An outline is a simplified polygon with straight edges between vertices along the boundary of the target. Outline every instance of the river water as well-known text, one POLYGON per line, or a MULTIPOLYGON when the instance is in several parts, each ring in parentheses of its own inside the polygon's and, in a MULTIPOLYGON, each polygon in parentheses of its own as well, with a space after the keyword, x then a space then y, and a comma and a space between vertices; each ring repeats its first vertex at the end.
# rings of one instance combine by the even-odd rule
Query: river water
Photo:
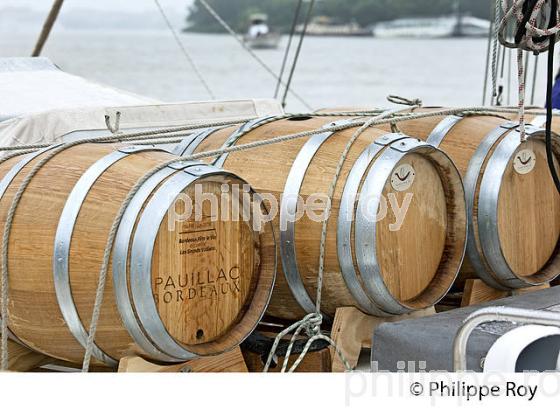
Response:
MULTIPOLYGON (((293 82, 293 89, 314 109, 336 106, 387 106, 386 95, 391 94, 420 98, 428 105, 481 105, 486 53, 486 39, 445 39, 441 40, 307 37, 305 41, 293 82)), ((66 71, 137 93, 167 101, 208 100, 209 95, 200 83, 168 31, 98 31, 55 28, 43 53, 66 71)), ((224 35, 180 34, 181 39, 218 99, 267 98, 274 94, 275 81, 231 36, 224 35)), ((0 57, 30 55, 37 33, 28 31, 5 32, 0 31, 0 57)), ((255 51, 275 72, 279 71, 283 55, 283 48, 276 50, 255 51)), ((545 62, 541 56, 534 104, 542 105, 545 93, 545 62)), ((516 104, 516 65, 512 63, 510 95, 504 95, 504 103, 516 104)), ((287 109, 292 112, 306 108, 293 97, 289 97, 287 109)), ((528 84, 528 100, 531 95, 533 58, 531 56, 528 84)), ((507 89, 508 78, 506 62, 504 80, 507 89)), ((286 46, 287 38, 283 38, 282 46, 286 46)))

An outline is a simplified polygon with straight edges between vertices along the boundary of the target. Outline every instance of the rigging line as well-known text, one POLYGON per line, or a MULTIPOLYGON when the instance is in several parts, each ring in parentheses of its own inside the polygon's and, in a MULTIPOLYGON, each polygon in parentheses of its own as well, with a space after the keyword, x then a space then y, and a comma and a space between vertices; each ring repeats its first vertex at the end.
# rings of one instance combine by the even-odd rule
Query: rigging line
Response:
POLYGON ((206 81, 195 63, 193 59, 186 49, 183 43, 179 37, 176 31, 173 27, 164 10, 159 1, 160 0, 154 0, 157 7, 170 32, 171 32, 176 42, 183 54, 185 58, 193 70, 195 74, 198 78, 200 82, 204 87, 211 98, 212 99, 216 99, 215 95, 206 81))
POLYGON ((504 82, 505 61, 506 53, 506 47, 502 47, 501 56, 499 56, 500 73, 500 77, 498 83, 498 93, 496 97, 496 105, 499 106, 503 105, 503 95, 505 87, 504 82))
MULTIPOLYGON (((281 85, 286 86, 286 85, 270 67, 255 53, 250 49, 247 45, 235 32, 207 2, 206 0, 199 0, 200 3, 218 22, 259 64, 272 76, 273 76, 275 80, 280 81, 281 85)), ((293 89, 289 88, 289 92, 304 105, 307 109, 312 110, 314 109, 299 95, 293 89)))
POLYGON ((303 0, 298 0, 298 1, 294 15, 289 37, 288 43, 284 54, 283 59, 276 86, 274 96, 275 100, 278 96, 281 84, 281 80, 283 76, 285 69, 291 46, 300 12, 303 0))
POLYGON ((492 101, 497 95, 497 69, 498 47, 498 36, 500 20, 500 4, 499 0, 496 0, 494 13, 493 34, 492 57, 492 101))
POLYGON ((299 58, 304 39, 306 34, 308 25, 311 17, 315 1, 316 0, 310 0, 309 5, 303 27, 298 44, 294 58, 291 68, 282 100, 282 107, 285 107, 289 88, 292 81, 299 58))
MULTIPOLYGON (((487 50, 485 68, 484 81, 483 85, 482 102, 483 107, 486 102, 486 98, 489 72, 490 68, 490 57, 492 49, 492 44, 493 26, 491 23, 489 27, 487 46, 487 50)), ((494 7, 491 7, 491 12, 494 12, 494 7)))
POLYGON ((530 103, 532 105, 534 105, 536 90, 536 85, 538 73, 538 60, 539 56, 538 54, 534 56, 533 74, 532 83, 532 87, 530 103))
POLYGON ((529 57, 530 53, 527 52, 525 55, 525 60, 524 65, 525 69, 524 76, 524 81, 526 84, 528 75, 529 67, 529 57))
POLYGON ((512 49, 510 48, 509 47, 507 52, 508 58, 508 80, 507 101, 507 105, 510 106, 511 104, 511 96, 512 70, 512 66, 511 68, 512 62, 512 49))
POLYGON ((60 11, 63 4, 64 0, 55 0, 48 15, 46 19, 39 37, 33 50, 31 56, 35 57, 39 57, 45 44, 49 37, 51 30, 55 23, 60 11))

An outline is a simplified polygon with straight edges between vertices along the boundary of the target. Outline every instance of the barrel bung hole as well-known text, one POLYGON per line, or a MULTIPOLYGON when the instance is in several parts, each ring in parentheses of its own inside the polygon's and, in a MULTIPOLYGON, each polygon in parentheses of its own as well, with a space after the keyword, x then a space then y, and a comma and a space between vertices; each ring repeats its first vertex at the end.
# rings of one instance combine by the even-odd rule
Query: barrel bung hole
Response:
POLYGON ((287 119, 290 121, 306 121, 311 119, 314 117, 308 116, 294 116, 287 119))
POLYGON ((204 337, 204 333, 203 329, 198 329, 196 332, 196 339, 199 340, 203 338, 204 337))

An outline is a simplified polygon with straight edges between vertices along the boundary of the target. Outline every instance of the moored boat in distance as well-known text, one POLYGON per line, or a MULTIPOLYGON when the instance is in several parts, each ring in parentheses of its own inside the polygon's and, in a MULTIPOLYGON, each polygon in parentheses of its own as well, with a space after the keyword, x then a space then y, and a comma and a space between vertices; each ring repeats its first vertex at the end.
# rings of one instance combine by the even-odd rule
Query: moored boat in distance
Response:
POLYGON ((259 13, 251 15, 250 20, 250 25, 247 33, 244 37, 244 41, 250 48, 257 49, 277 49, 281 39, 280 33, 271 31, 271 30, 268 24, 268 16, 265 14, 259 13))
POLYGON ((490 21, 470 16, 458 16, 454 15, 452 16, 417 18, 405 18, 376 24, 373 30, 375 36, 381 38, 409 37, 410 38, 438 38, 461 37, 480 37, 487 36, 491 25, 490 21))
MULTIPOLYGON (((306 32, 307 35, 318 36, 373 36, 373 32, 371 28, 365 28, 361 26, 356 22, 351 22, 342 24, 336 23, 330 17, 324 16, 318 16, 311 20, 307 27, 306 32)), ((296 33, 300 34, 304 29, 304 24, 297 26, 296 33)))

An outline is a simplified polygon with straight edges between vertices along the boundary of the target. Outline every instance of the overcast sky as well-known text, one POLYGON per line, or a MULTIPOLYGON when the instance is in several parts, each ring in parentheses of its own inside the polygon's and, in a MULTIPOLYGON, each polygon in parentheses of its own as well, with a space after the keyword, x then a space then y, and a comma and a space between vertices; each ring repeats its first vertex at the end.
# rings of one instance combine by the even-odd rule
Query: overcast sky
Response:
MULTIPOLYGON (((95 9, 108 11, 112 10, 128 12, 142 12, 152 10, 155 8, 154 0, 66 0, 63 6, 64 9, 81 8, 95 9)), ((7 6, 29 7, 35 10, 47 10, 52 6, 53 0, 0 0, 0 8, 7 6)), ((170 10, 179 10, 184 11, 187 6, 191 4, 194 0, 159 0, 163 7, 170 10)))

